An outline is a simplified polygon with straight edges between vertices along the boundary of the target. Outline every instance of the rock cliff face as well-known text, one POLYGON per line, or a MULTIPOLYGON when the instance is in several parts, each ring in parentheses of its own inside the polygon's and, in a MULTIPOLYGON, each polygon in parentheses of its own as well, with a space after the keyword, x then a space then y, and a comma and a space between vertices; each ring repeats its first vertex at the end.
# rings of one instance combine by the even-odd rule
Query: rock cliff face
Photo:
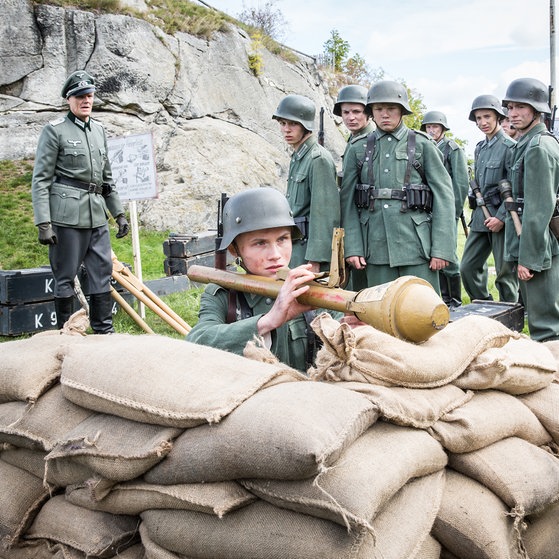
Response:
POLYGON ((2 0, 0 10, 0 159, 33 158, 39 134, 44 124, 66 113, 67 105, 60 95, 61 86, 69 72, 84 68, 97 78, 95 117, 105 126, 110 137, 152 132, 158 179, 159 199, 140 202, 138 206, 141 225, 155 229, 197 234, 215 226, 216 203, 222 191, 231 194, 248 187, 268 185, 284 190, 289 162, 289 153, 281 137, 277 122, 270 119, 280 99, 286 94, 297 93, 308 96, 325 109, 325 144, 338 163, 346 142, 332 113, 333 101, 314 63, 305 57, 292 64, 262 48, 263 70, 256 78, 248 66, 248 56, 252 50, 251 40, 244 31, 233 26, 226 32, 218 33, 209 41, 182 32, 172 36, 145 21, 127 16, 100 14, 45 5, 34 5, 28 0, 2 0))

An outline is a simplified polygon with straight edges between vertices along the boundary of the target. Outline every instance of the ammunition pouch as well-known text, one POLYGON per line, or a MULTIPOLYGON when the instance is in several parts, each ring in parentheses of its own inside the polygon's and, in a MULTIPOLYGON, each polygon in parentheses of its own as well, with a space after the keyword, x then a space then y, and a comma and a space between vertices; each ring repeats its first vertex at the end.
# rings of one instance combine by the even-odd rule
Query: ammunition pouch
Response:
POLYGON ((369 196, 370 186, 367 184, 357 184, 354 193, 354 203, 358 209, 364 209, 369 207, 369 202, 370 194, 369 196))
POLYGON ((308 216, 302 216, 298 217, 294 217, 294 220, 295 224, 299 229, 301 233, 302 237, 301 241, 303 242, 307 240, 308 236, 308 225, 309 223, 308 216))
POLYGON ((475 210, 477 206, 477 200, 476 196, 472 193, 468 193, 468 206, 470 210, 475 210))
POLYGON ((430 213, 433 207, 433 195, 429 186, 424 184, 409 184, 404 186, 405 198, 405 207, 403 202, 401 211, 414 210, 430 213))
POLYGON ((549 227, 554 236, 559 240, 559 199, 558 199, 550 222, 549 227))
POLYGON ((496 209, 500 206, 502 201, 500 193, 498 189, 492 189, 487 191, 484 197, 485 201, 485 203, 495 207, 496 209))

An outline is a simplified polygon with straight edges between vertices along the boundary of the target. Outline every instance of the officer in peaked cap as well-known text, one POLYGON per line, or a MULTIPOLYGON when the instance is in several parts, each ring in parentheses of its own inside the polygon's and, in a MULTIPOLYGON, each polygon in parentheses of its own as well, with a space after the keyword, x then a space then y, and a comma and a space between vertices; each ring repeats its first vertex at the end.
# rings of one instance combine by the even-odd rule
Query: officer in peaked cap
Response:
POLYGON ((74 310, 74 279, 82 263, 87 271, 90 295, 90 324, 94 334, 114 333, 112 322, 112 300, 110 292, 110 279, 112 272, 112 255, 107 217, 111 213, 118 225, 117 239, 125 236, 130 229, 120 200, 115 188, 108 157, 106 133, 102 125, 91 118, 95 89, 95 79, 84 70, 74 71, 66 80, 60 92, 70 108, 66 115, 50 122, 43 128, 38 142, 32 184, 34 222, 38 228, 39 243, 49 246, 49 258, 54 278, 54 298, 58 329, 62 327, 74 310))

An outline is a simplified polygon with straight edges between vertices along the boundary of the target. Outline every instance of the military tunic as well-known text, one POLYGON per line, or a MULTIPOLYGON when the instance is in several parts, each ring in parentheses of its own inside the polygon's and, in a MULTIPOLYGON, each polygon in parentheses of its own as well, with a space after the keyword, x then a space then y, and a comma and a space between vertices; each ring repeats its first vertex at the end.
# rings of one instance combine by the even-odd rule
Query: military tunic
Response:
MULTIPOLYGON (((518 281, 512 267, 504 261, 504 229, 498 232, 492 232, 484 225, 485 217, 481 207, 476 207, 471 213, 470 232, 465 244, 460 268, 463 285, 471 300, 477 299, 484 300, 492 299, 488 289, 487 258, 493 253, 496 271, 495 285, 499 293, 499 300, 507 302, 515 302, 518 297, 518 281)), ((478 143, 475 152, 475 178, 490 214, 504 222, 506 211, 501 201, 498 186, 499 180, 507 178, 511 164, 512 150, 516 142, 501 129, 493 138, 478 143)))
POLYGON ((513 163, 511 172, 512 194, 516 201, 521 195, 521 184, 523 184, 524 209, 520 216, 522 224, 522 234, 517 236, 510 214, 507 213, 505 229, 505 260, 526 267, 535 273, 531 280, 519 282, 528 317, 528 325, 531 337, 539 341, 559 339, 559 243, 549 228, 549 222, 554 211, 559 183, 559 144, 554 138, 546 134, 545 124, 539 123, 519 139, 513 150, 513 163))
POLYGON ((308 220, 306 239, 297 240, 293 241, 293 249, 290 266, 292 268, 310 261, 323 263, 323 268, 328 269, 330 264, 333 229, 340 226, 340 208, 339 193, 336 180, 336 171, 334 162, 329 152, 323 147, 319 145, 316 138, 312 134, 291 157, 286 195, 296 222, 305 216, 308 220))
POLYGON ((59 242, 49 245, 49 257, 55 281, 54 296, 60 298, 74 296, 73 281, 82 261, 88 272, 89 287, 92 294, 109 292, 112 263, 110 240, 107 221, 110 212, 115 217, 125 212, 115 189, 103 196, 101 190, 103 183, 114 187, 108 156, 107 142, 104 127, 90 118, 86 124, 70 112, 66 116, 51 122, 43 128, 38 142, 32 184, 32 194, 35 225, 50 222, 59 242), (91 191, 61 183, 60 177, 91 184, 91 191))
MULTIPOLYGON (((208 284, 201 298, 198 322, 187 335, 186 340, 191 342, 213 347, 241 355, 247 343, 258 335, 257 323, 260 318, 271 309, 275 299, 261 295, 249 293, 243 293, 247 303, 252 312, 252 316, 227 324, 227 320, 229 301, 229 290, 214 284, 208 284)), ((306 364, 308 343, 307 332, 307 324, 304 316, 300 315, 271 332, 271 350, 278 358, 282 362, 303 372, 307 370, 306 364)), ((336 317, 342 317, 341 313, 335 313, 336 317)))
MULTIPOLYGON (((350 147, 357 143, 356 148, 359 152, 356 157, 363 159, 366 143, 367 134, 374 132, 375 128, 374 123, 370 121, 365 128, 358 133, 349 137, 342 158, 342 186, 343 184, 343 177, 345 170, 346 155, 350 147)), ((349 279, 345 289, 349 290, 358 291, 368 287, 366 275, 366 270, 358 270, 352 267, 349 271, 349 279)), ((348 197, 353 198, 353 193, 350 189, 342 190, 340 192, 340 201, 342 209, 347 202, 344 200, 348 197)), ((342 222, 340 226, 345 227, 342 215, 342 222)))
MULTIPOLYGON (((463 211, 465 201, 468 191, 469 183, 467 159, 463 149, 453 140, 444 136, 436 145, 443 155, 443 162, 451 178, 454 194, 456 226, 463 211)), ((440 272, 447 277, 452 277, 459 276, 460 270, 456 250, 454 261, 440 272)))
MULTIPOLYGON (((454 199, 450 178, 443 165, 441 153, 427 135, 421 132, 416 132, 415 158, 421 165, 433 195, 433 209, 432 213, 416 210, 402 211, 402 201, 395 199, 376 199, 373 210, 356 208, 353 198, 357 183, 367 184, 368 164, 366 160, 360 171, 358 163, 366 148, 366 139, 359 140, 350 146, 345 158, 345 170, 342 184, 343 200, 342 216, 345 229, 345 256, 361 256, 366 258, 369 285, 377 285, 404 275, 415 275, 429 281, 439 293, 438 272, 429 269, 430 258, 436 257, 451 262, 454 258, 456 238, 454 199)), ((380 189, 402 190, 408 162, 408 129, 403 123, 390 134, 378 129, 374 132, 377 139, 372 161, 373 165, 374 187, 380 189)), ((410 179, 411 184, 422 184, 422 177, 412 165, 410 179)))

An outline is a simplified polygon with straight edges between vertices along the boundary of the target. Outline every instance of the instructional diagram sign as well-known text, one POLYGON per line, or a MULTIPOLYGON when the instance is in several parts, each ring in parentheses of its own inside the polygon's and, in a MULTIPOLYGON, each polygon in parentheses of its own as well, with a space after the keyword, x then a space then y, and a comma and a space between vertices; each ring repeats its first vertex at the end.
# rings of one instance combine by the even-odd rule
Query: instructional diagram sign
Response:
POLYGON ((111 165, 112 173, 120 198, 124 201, 151 199, 158 197, 156 172, 152 133, 142 134, 111 138, 108 139, 109 160, 111 165))

